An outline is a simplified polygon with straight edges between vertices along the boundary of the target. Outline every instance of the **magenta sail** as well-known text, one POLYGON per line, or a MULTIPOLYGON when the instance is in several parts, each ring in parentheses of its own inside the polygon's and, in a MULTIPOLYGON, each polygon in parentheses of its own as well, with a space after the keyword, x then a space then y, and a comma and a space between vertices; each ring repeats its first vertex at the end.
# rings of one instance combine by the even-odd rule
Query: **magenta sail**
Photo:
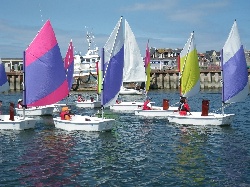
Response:
POLYGON ((49 20, 48 20, 41 29, 37 35, 26 50, 24 57, 24 72, 25 80, 24 99, 25 103, 29 106, 42 106, 56 103, 66 97, 69 91, 68 88, 68 82, 66 78, 66 75, 63 61, 57 41, 53 29, 49 20))
POLYGON ((70 92, 73 83, 73 79, 74 67, 74 62, 73 49, 73 45, 71 40, 64 60, 64 65, 66 72, 68 84, 68 88, 70 92))

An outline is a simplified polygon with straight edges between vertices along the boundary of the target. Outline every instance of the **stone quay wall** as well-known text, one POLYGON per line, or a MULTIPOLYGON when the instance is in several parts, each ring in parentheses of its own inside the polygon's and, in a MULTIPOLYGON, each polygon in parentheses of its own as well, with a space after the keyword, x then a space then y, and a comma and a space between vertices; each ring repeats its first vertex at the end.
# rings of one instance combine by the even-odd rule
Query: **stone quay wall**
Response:
POLYGON ((8 79, 9 84, 10 86, 10 90, 22 90, 23 88, 23 84, 22 86, 23 80, 23 76, 22 72, 17 72, 13 71, 15 72, 6 72, 8 79))
MULTIPOLYGON (((178 89, 179 87, 179 72, 176 70, 161 70, 163 71, 157 70, 151 70, 151 89, 178 89)), ((201 89, 219 89, 222 87, 221 78, 221 71, 216 70, 218 71, 201 70, 200 73, 201 89)), ((250 83, 250 72, 248 69, 248 77, 250 83)))
MULTIPOLYGON (((153 89, 178 89, 179 87, 179 72, 176 70, 151 70, 151 84, 150 88, 153 89)), ((201 85, 201 89, 219 89, 222 87, 221 80, 221 72, 217 70, 218 71, 201 70, 200 75, 201 85)), ((23 75, 22 72, 6 72, 10 86, 10 90, 22 90, 23 75)), ((87 83, 82 83, 82 84, 78 90, 91 90, 89 86, 92 86, 94 91, 97 87, 91 83, 93 85, 91 85, 87 83)), ((250 70, 248 70, 249 80, 250 83, 250 70)))

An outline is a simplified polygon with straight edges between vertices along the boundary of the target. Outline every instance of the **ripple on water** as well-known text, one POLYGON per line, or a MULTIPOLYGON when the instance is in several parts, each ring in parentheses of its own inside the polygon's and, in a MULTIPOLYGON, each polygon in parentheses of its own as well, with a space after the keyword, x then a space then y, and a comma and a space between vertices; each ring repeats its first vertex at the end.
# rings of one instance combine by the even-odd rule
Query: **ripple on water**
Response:
MULTIPOLYGON (((250 136, 248 108, 250 100, 249 99, 245 103, 235 104, 224 111, 236 113, 233 124, 228 127, 200 127, 169 124, 167 120, 163 118, 159 119, 155 118, 147 119, 137 117, 128 113, 115 113, 116 125, 112 131, 99 133, 75 131, 68 132, 54 128, 52 117, 38 118, 36 129, 24 131, 0 131, 1 148, 0 161, 1 168, 0 173, 0 184, 7 186, 247 186, 250 182, 249 176, 250 170, 250 147, 249 142, 250 136)), ((219 108, 221 96, 217 93, 203 93, 188 100, 193 111, 199 111, 201 107, 201 100, 205 98, 210 100, 210 109, 219 108)), ((156 91, 151 93, 150 97, 155 100, 157 105, 161 105, 162 99, 166 98, 175 103, 179 97, 177 92, 156 91)), ((6 101, 12 100, 16 101, 21 95, 17 94, 11 94, 6 101)), ((83 114, 91 114, 97 111, 78 109, 83 114)))

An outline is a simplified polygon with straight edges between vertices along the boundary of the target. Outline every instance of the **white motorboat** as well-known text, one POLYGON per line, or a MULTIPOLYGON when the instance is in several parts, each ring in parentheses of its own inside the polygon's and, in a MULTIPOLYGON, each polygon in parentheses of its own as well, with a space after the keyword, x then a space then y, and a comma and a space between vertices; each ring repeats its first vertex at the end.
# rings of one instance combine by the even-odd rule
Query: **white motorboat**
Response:
POLYGON ((74 116, 72 116, 71 120, 62 120, 60 117, 54 118, 54 121, 55 127, 61 129, 69 131, 79 130, 86 131, 107 131, 112 130, 113 127, 115 123, 115 119, 107 119, 95 117, 86 116, 76 115, 74 116))
POLYGON ((100 61, 99 50, 97 46, 95 49, 91 49, 91 45, 93 45, 93 40, 94 38, 93 33, 87 32, 86 36, 88 44, 88 49, 85 55, 78 54, 74 55, 74 73, 73 75, 74 77, 79 76, 85 76, 90 74, 91 73, 95 75, 97 74, 96 62, 100 61))

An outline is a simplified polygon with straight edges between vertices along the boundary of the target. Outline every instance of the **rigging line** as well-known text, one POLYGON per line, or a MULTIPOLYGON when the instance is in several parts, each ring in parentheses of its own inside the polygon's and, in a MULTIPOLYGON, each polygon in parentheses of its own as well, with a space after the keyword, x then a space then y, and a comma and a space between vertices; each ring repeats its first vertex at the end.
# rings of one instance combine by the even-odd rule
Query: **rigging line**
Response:
POLYGON ((39 1, 40 14, 41 20, 43 24, 43 18, 42 14, 41 5, 39 1))
POLYGON ((115 41, 110 52, 109 51, 105 51, 108 52, 110 55, 109 60, 105 69, 103 72, 104 73, 102 83, 102 85, 105 80, 106 72, 107 72, 110 60, 113 53, 114 48, 117 38, 117 36, 121 28, 122 21, 122 17, 120 20, 120 24, 116 34, 115 38, 114 42, 115 41))
POLYGON ((179 77, 179 88, 181 85, 180 86, 181 81, 181 78, 186 64, 187 58, 188 57, 191 46, 191 44, 193 40, 193 37, 194 33, 193 31, 190 39, 190 42, 188 48, 187 55, 185 57, 184 63, 182 69, 182 70, 179 77))
POLYGON ((181 102, 179 102, 179 101, 175 103, 169 106, 173 107, 181 102))
POLYGON ((218 111, 222 110, 227 107, 231 105, 232 104, 234 103, 227 103, 221 107, 217 109, 212 111, 213 113, 217 113, 218 111))

